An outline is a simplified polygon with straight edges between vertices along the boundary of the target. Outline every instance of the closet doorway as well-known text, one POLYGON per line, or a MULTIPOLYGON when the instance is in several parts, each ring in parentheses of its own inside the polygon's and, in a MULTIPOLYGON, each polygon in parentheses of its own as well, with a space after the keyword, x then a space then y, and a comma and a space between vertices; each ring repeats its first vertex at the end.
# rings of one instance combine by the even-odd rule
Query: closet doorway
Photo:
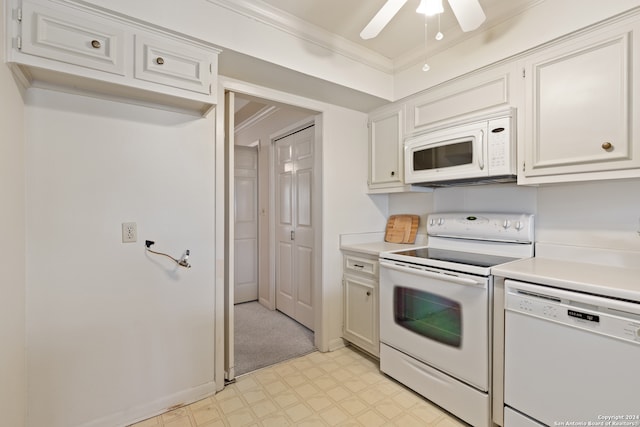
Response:
POLYGON ((293 187, 281 184, 285 175, 278 172, 277 159, 283 160, 283 141, 299 138, 290 136, 301 132, 308 137, 296 150, 296 144, 290 145, 292 154, 311 149, 315 152, 318 145, 314 126, 318 116, 317 112, 249 95, 229 92, 226 97, 228 166, 226 175, 231 181, 227 186, 228 220, 227 253, 229 258, 225 303, 225 376, 227 380, 252 370, 251 366, 262 367, 272 358, 274 363, 304 354, 314 349, 314 282, 313 271, 320 267, 315 253, 319 243, 302 238, 299 245, 290 237, 300 229, 299 217, 305 224, 316 217, 319 209, 312 205, 320 202, 318 187, 319 169, 314 170, 312 157, 308 162, 312 167, 298 176, 294 162, 282 167, 288 170, 293 187), (282 231, 283 208, 289 210, 294 228, 288 232, 286 242, 279 238, 278 230, 282 231), (308 278, 299 275, 297 264, 300 260, 299 252, 307 256, 303 260, 308 278), (308 206, 293 206, 301 191, 307 195, 308 206), (290 263, 292 269, 283 277, 283 267, 290 263), (294 321, 297 312, 303 312, 304 326, 302 320, 294 321), (282 307, 283 295, 292 296, 282 307), (290 197, 287 202, 281 196, 288 192, 290 197), (252 337, 261 326, 263 331, 252 337), (295 309, 300 305, 307 310, 295 309), (246 357, 256 359, 247 362, 246 357), (253 153, 256 161, 252 163, 253 153))

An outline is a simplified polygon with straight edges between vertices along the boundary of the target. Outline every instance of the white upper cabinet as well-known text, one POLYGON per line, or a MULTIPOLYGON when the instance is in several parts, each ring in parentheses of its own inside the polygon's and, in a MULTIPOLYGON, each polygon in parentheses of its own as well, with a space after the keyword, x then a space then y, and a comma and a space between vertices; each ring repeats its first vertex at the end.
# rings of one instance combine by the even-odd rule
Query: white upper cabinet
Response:
POLYGON ((368 183, 369 193, 386 193, 416 191, 427 192, 433 189, 404 184, 404 136, 403 129, 404 123, 403 118, 404 104, 396 103, 373 112, 369 117, 369 176, 368 183))
POLYGON ((640 176, 640 125, 636 115, 640 108, 640 70, 637 47, 640 33, 640 19, 633 17, 612 22, 550 46, 524 59, 525 99, 525 114, 523 140, 520 145, 520 164, 519 183, 525 184, 633 177, 640 176))
POLYGON ((369 179, 369 185, 370 189, 381 188, 386 188, 396 186, 401 186, 403 182, 403 168, 402 145, 403 141, 402 134, 402 106, 397 106, 389 110, 379 112, 370 116, 369 123, 369 140, 370 144, 369 151, 370 160, 369 179))
POLYGON ((477 71, 460 77, 444 83, 416 96, 409 98, 406 102, 406 122, 405 133, 409 135, 420 132, 424 129, 436 127, 440 124, 470 114, 489 109, 507 106, 514 101, 510 99, 511 94, 516 93, 511 87, 513 83, 513 64, 503 64, 486 69, 477 71))
POLYGON ((149 38, 141 35, 136 35, 135 52, 135 78, 181 89, 187 90, 207 95, 211 94, 213 81, 212 74, 213 63, 217 60, 217 56, 211 56, 209 52, 186 45, 168 42, 166 40, 149 38))
POLYGON ((21 52, 66 63, 125 76, 125 64, 124 60, 126 36, 124 30, 96 17, 82 19, 67 12, 58 12, 54 10, 40 8, 36 5, 29 2, 24 2, 22 8, 22 34, 20 50, 21 52))
POLYGON ((166 31, 150 27, 88 7, 33 0, 8 0, 12 6, 7 16, 7 38, 10 44, 6 59, 27 85, 37 86, 41 83, 80 90, 137 101, 146 104, 200 115, 208 113, 216 103, 217 49, 207 44, 166 31))

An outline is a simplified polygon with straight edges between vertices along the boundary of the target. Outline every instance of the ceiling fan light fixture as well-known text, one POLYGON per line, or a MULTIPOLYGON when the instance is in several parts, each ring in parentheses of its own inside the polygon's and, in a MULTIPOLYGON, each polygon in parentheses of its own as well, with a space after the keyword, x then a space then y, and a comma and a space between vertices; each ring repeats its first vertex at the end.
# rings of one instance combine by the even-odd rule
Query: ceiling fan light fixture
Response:
POLYGON ((428 16, 433 16, 444 12, 442 0, 421 0, 416 12, 428 16))

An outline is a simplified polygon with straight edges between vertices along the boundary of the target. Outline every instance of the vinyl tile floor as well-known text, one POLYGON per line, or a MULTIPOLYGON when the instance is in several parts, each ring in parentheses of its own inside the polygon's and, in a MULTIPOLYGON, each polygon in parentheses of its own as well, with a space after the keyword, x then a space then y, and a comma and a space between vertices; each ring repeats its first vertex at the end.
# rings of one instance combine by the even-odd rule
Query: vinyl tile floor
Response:
POLYGON ((335 351, 326 353, 315 352, 243 375, 216 395, 132 425, 132 427, 174 427, 297 426, 341 426, 464 427, 464 423, 380 372, 376 361, 349 346, 335 351))

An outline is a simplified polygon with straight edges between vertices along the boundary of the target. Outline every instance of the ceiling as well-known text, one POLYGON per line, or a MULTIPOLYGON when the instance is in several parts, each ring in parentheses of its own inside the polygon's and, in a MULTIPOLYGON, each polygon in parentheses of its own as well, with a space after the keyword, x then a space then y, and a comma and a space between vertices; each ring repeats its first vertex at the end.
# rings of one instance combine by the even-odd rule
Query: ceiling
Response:
MULTIPOLYGON (((546 0, 479 0, 487 18, 478 30, 468 33, 462 32, 447 0, 443 0, 444 12, 440 17, 429 17, 427 22, 428 32, 427 46, 425 50, 424 17, 415 12, 420 0, 409 0, 376 38, 368 40, 361 39, 359 34, 381 7, 385 4, 387 0, 209 0, 257 20, 273 25, 299 37, 338 51, 370 66, 392 73, 423 61, 425 56, 439 52, 474 35, 478 31, 483 31, 524 12, 529 8, 546 0), (444 34, 444 39, 437 42, 434 37, 439 28, 444 34)), ((246 73, 256 68, 254 58, 245 59, 245 63, 237 63, 243 56, 236 54, 226 58, 227 70, 223 61, 221 70, 227 75, 248 81, 278 75, 278 70, 271 72, 260 71, 259 76, 237 75, 239 69, 246 73)), ((333 91, 348 92, 354 104, 345 105, 351 108, 369 111, 385 101, 380 99, 358 98, 359 94, 342 87, 337 89, 326 85, 320 89, 323 94, 330 97, 333 91)), ((244 104, 239 96, 237 107, 237 124, 249 118, 267 106, 255 104, 255 98, 244 104)), ((263 81, 264 86, 279 87, 277 82, 263 81)), ((287 80, 293 85, 296 76, 289 74, 287 80)), ((319 81, 310 86, 316 88, 324 82, 319 81)), ((300 93, 304 96, 315 97, 311 94, 300 93)))
MULTIPOLYGON (((381 7, 385 4, 386 0, 251 0, 250 3, 269 8, 283 17, 290 18, 291 25, 300 28, 296 23, 306 23, 325 32, 328 38, 337 37, 393 61, 396 69, 410 62, 415 63, 425 52, 424 17, 415 12, 420 0, 408 0, 398 13, 376 38, 368 40, 362 40, 359 35, 361 31, 381 7)), ((440 15, 440 23, 437 16, 428 18, 428 31, 427 48, 432 51, 446 48, 466 36, 460 29, 447 1, 443 0, 444 13, 440 15), (440 26, 445 38, 437 42, 434 37, 440 26)), ((479 0, 487 18, 479 30, 489 28, 522 12, 533 5, 544 0, 479 0)))

